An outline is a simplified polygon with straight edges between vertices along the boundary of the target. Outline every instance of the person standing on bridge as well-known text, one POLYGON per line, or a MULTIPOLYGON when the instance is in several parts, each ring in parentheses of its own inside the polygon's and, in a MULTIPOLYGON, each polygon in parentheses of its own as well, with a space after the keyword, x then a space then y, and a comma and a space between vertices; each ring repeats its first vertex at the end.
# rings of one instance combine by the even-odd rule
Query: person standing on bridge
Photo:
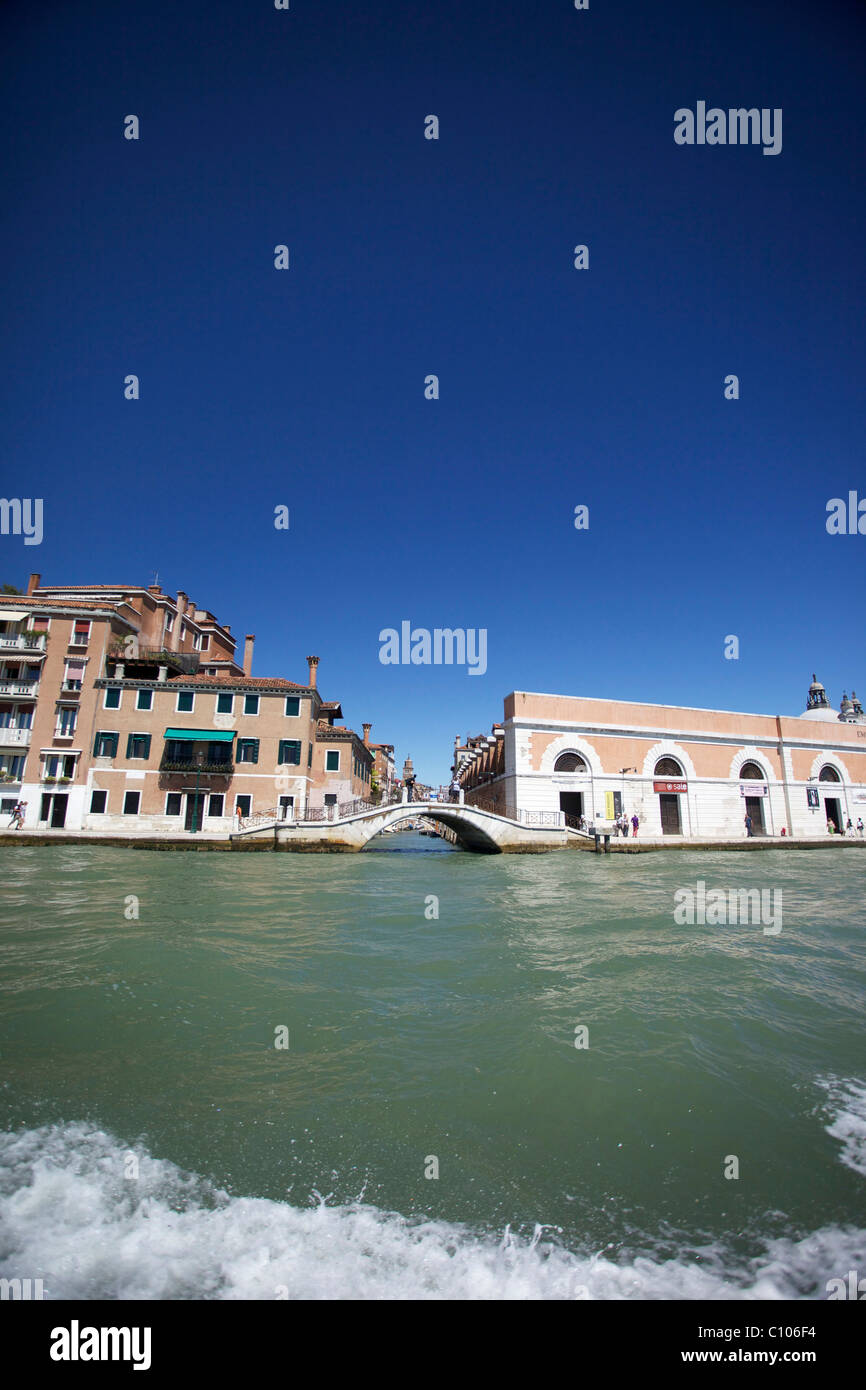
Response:
POLYGON ((460 788, 460 784, 456 776, 452 778, 450 786, 450 798, 451 802, 455 803, 459 802, 460 788))
POLYGON ((414 798, 415 778, 414 774, 411 774, 405 778, 405 785, 407 789, 407 801, 412 802, 414 798))

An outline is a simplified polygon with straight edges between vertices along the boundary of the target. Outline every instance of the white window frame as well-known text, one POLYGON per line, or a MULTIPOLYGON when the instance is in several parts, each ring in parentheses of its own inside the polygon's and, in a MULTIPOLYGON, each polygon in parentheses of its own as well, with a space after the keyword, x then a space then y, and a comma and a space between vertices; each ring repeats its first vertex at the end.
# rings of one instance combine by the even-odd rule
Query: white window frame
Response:
POLYGON ((196 691, 180 690, 177 693, 175 711, 177 713, 194 713, 196 691), (181 696, 192 696, 192 706, 187 710, 181 710, 179 703, 181 696))
POLYGON ((176 791, 174 792, 167 792, 165 796, 164 809, 163 814, 171 818, 182 818, 184 814, 184 793, 176 791), (177 813, 169 813, 167 807, 168 800, 170 796, 177 796, 180 801, 180 808, 177 813))
POLYGON ((141 809, 141 798, 142 794, 140 790, 124 789, 123 796, 123 802, 121 810, 121 814, 127 816, 136 816, 140 815, 141 809), (137 797, 137 802, 135 811, 127 811, 126 806, 126 799, 131 796, 137 797))
POLYGON ((208 818, 217 819, 223 819, 225 815, 225 793, 221 793, 207 792, 207 803, 208 807, 207 814, 208 818), (223 805, 223 809, 221 813, 213 813, 210 809, 211 800, 217 796, 221 798, 223 805))
POLYGON ((326 749, 325 754, 325 772, 340 772, 340 749, 326 749), (337 759, 337 766, 334 768, 328 766, 328 759, 333 753, 337 759))
POLYGON ((302 707, 300 697, 297 696, 285 695, 284 713, 284 717, 293 718, 300 718, 302 707), (290 714, 287 707, 289 699, 298 700, 298 709, 297 714, 290 714))
POLYGON ((92 633, 92 620, 82 620, 73 620, 71 634, 70 632, 69 646, 74 647, 88 647, 92 633), (82 625, 86 622, 87 626, 87 633, 83 641, 80 641, 76 629, 77 625, 82 625))
POLYGON ((236 818, 238 805, 241 800, 249 801, 249 808, 243 813, 243 818, 248 818, 252 812, 252 795, 245 793, 236 793, 235 796, 233 816, 236 818))
POLYGON ((234 711, 234 695, 230 692, 218 692, 215 699, 214 713, 222 715, 233 715, 234 711), (219 702, 221 698, 225 698, 227 696, 230 702, 230 707, 228 711, 221 711, 219 708, 219 702))
POLYGON ((114 687, 106 687, 103 693, 103 704, 102 708, 109 711, 118 710, 122 707, 123 693, 123 687, 112 686, 114 687), (116 690, 119 695, 118 705, 109 706, 106 702, 108 693, 116 690))
POLYGON ((259 717, 261 709, 261 696, 254 692, 245 692, 243 696, 244 703, 244 707, 242 712, 245 717, 259 717), (256 711, 247 711, 246 706, 247 698, 256 699, 256 711))
POLYGON ((154 693, 152 689, 141 688, 136 691, 136 712, 153 712, 153 695, 154 693), (140 700, 142 695, 150 695, 150 704, 146 707, 141 705, 140 700))

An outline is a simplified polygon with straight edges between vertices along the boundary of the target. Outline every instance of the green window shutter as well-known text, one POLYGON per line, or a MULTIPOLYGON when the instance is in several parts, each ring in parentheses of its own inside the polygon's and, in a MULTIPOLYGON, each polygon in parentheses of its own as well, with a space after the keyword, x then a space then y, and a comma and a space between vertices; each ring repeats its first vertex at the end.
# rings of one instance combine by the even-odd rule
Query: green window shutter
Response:
POLYGON ((253 755, 251 760, 255 763, 258 763, 259 757, 259 740, 254 738, 251 742, 253 755))
POLYGON ((146 760, 150 758, 151 744, 151 734, 144 735, 142 742, 143 744, 143 756, 146 760))
POLYGON ((288 761, 288 757, 287 753, 288 747, 288 740, 279 740, 278 759, 278 764, 282 764, 288 761))
POLYGON ((108 755, 112 757, 117 756, 119 741, 119 734, 115 732, 108 735, 108 755))
POLYGON ((129 734, 127 739, 126 754, 127 759, 132 758, 134 753, 134 747, 135 737, 133 734, 129 734))

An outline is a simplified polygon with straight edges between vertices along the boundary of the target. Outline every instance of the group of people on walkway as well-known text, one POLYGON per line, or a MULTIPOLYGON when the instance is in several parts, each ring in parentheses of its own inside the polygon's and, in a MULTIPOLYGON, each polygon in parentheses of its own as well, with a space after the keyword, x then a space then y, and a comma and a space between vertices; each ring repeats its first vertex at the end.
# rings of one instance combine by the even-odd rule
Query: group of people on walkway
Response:
POLYGON ((829 834, 853 835, 856 829, 857 834, 862 838, 864 834, 864 823, 862 817, 858 817, 856 828, 849 817, 844 828, 837 826, 832 819, 828 819, 827 824, 827 829, 829 834))
MULTIPOLYGON (((632 831, 632 838, 637 838, 640 821, 636 812, 630 817, 625 812, 614 820, 612 833, 616 836, 622 836, 628 838, 630 826, 632 831)), ((581 831, 588 833, 594 833, 595 827, 594 823, 588 821, 586 815, 581 815, 577 822, 577 828, 581 831)))

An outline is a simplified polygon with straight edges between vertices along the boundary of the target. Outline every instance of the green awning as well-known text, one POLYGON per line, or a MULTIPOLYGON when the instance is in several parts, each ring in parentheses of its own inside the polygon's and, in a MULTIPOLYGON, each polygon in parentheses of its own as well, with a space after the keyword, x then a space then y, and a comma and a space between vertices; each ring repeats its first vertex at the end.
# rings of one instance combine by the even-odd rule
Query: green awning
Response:
POLYGON ((167 728, 164 736, 166 740, 202 741, 228 743, 232 742, 235 736, 235 731, 222 731, 202 729, 189 729, 167 728))

